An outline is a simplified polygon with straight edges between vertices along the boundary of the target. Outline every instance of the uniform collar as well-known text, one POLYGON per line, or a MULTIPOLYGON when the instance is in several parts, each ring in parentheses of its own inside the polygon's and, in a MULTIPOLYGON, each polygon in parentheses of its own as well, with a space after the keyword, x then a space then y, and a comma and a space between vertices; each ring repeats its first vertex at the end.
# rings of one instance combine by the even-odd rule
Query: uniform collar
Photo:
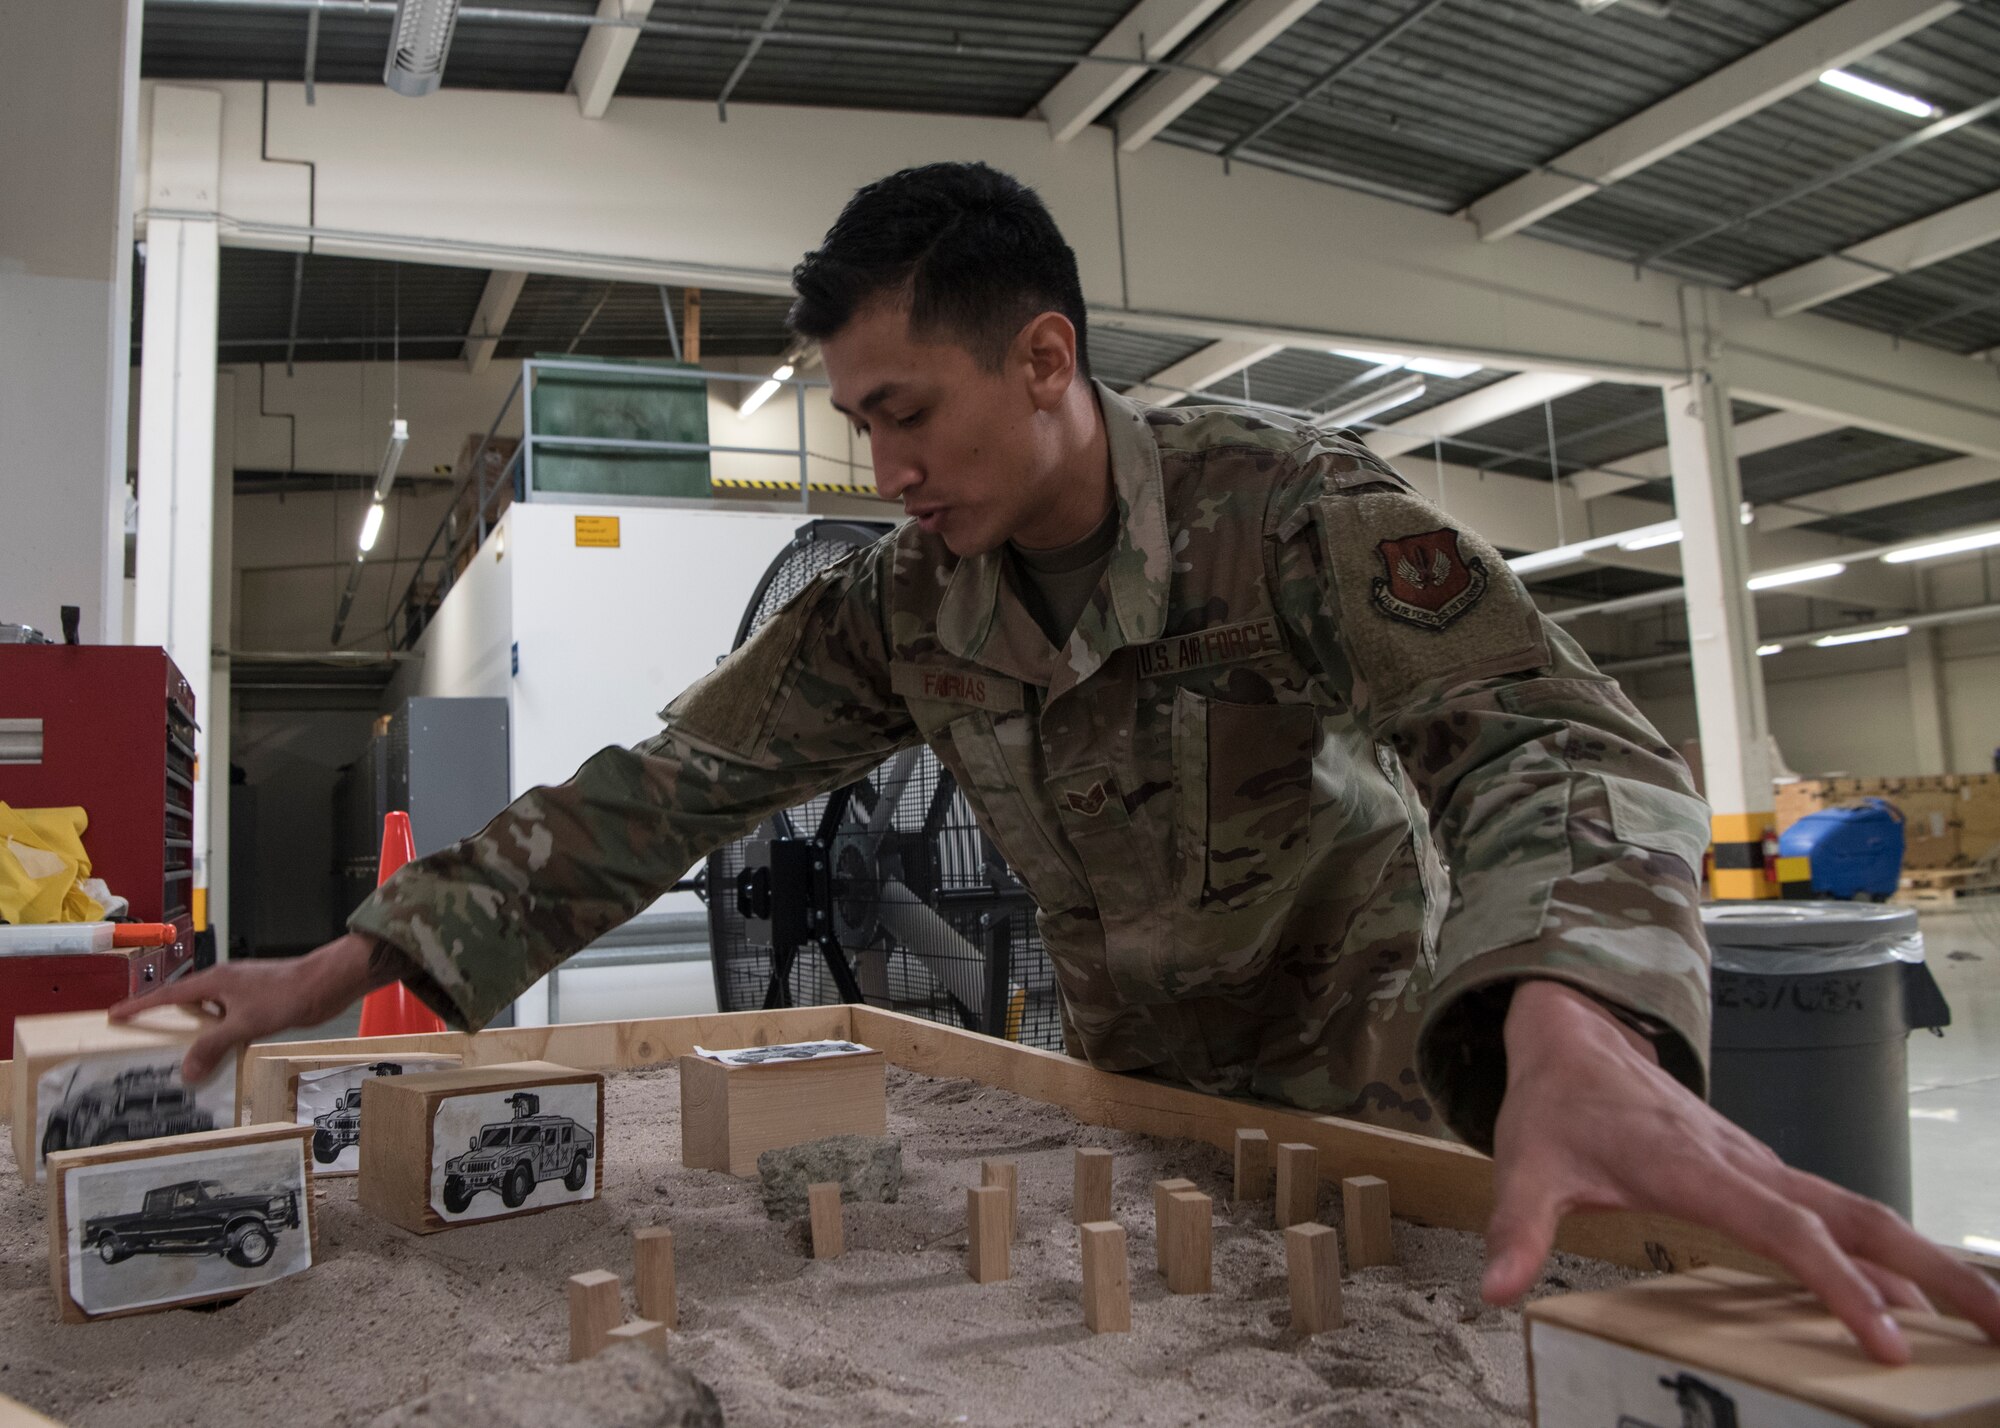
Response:
MULTIPOLYGON (((1165 629, 1172 561, 1158 449, 1140 408, 1099 383, 1092 384, 1103 417, 1119 522, 1119 539, 1110 556, 1103 581, 1056 662, 1053 683, 1065 687, 1090 675, 1120 646, 1156 641, 1165 629)), ((1042 639, 1026 640, 1013 626, 1024 622, 1033 631, 1033 620, 1010 594, 1002 607, 1004 549, 957 562, 936 615, 939 638, 954 655, 973 661, 1017 663, 1001 651, 1022 651, 1022 646, 1048 648, 1042 639)))

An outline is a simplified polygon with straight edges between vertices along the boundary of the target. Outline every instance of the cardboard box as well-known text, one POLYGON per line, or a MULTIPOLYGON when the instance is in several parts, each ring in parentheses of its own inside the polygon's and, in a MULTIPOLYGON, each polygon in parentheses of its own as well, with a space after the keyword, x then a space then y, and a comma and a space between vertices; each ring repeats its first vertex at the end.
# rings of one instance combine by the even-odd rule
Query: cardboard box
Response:
POLYGON ((10 1074, 11 1130, 17 1163, 24 1182, 33 1186, 42 1176, 43 1157, 48 1151, 97 1147, 118 1142, 230 1128, 236 1123, 236 1058, 232 1055, 200 1086, 189 1088, 178 1071, 187 1047, 211 1021, 178 1007, 162 1007, 122 1024, 111 1023, 103 1010, 20 1018, 15 1024, 15 1049, 10 1074))
POLYGON ((1963 1428, 2000 1423, 2000 1351, 1967 1322, 1913 1311, 1895 1311, 1914 1352, 1910 1365, 1894 1368, 1875 1364, 1810 1293, 1795 1285, 1713 1266, 1598 1293, 1564 1295, 1534 1302, 1525 1309, 1532 1422, 1539 1428, 1605 1428, 1630 1421, 1667 1428, 1689 1423, 1725 1428, 1963 1428))
POLYGON ((431 1233, 458 1224, 528 1214, 597 1198, 602 1179, 603 1075, 545 1062, 531 1061, 484 1067, 367 1078, 362 1084, 359 1200, 365 1209, 415 1233, 431 1233))

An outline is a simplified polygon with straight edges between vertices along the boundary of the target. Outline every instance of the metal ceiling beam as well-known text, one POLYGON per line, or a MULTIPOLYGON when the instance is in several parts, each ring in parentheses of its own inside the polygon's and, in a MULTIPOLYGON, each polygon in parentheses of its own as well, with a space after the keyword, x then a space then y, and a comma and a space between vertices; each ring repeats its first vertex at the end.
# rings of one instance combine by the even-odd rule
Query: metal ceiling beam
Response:
POLYGON ((1235 72, 1313 8, 1318 0, 1245 0, 1188 55, 1188 64, 1213 73, 1166 73, 1153 80, 1119 111, 1116 124, 1120 149, 1129 152, 1139 149, 1220 84, 1222 77, 1235 72))
POLYGON ((769 33, 774 30, 787 5, 789 0, 773 0, 761 24, 758 36, 751 41, 742 57, 732 71, 716 99, 720 122, 727 122, 727 105, 736 88, 762 48, 769 33))
POLYGON ((577 58, 569 87, 576 96, 581 114, 587 118, 600 118, 605 114, 642 30, 640 26, 653 7, 654 0, 598 0, 597 17, 602 23, 589 29, 577 58))
MULTIPOLYGON (((1739 459, 1820 436, 1842 428, 1843 423, 1808 414, 1781 410, 1734 425, 1734 448, 1739 459)), ((1670 448, 1662 446, 1619 459, 1612 468, 1581 471, 1567 478, 1581 499, 1588 501, 1651 483, 1664 483, 1671 480, 1670 448)))
POLYGON ((1750 285, 1749 292, 1765 300, 1776 317, 1793 314, 2000 240, 2000 190, 1996 190, 1750 285))
POLYGON ((1131 57, 1135 63, 1122 69, 1099 63, 1079 63, 1043 96, 1037 107, 1056 143, 1068 143, 1149 72, 1148 61, 1169 54, 1224 4, 1227 0, 1138 0, 1089 52, 1092 58, 1131 57))
POLYGON ((1977 457, 1963 457, 1853 482, 1790 500, 1757 507, 1756 527, 1767 532, 1803 525, 1838 516, 1858 514, 1911 501, 2000 482, 2000 462, 1977 457))
POLYGON ((465 341, 462 357, 468 371, 476 373, 484 370, 494 354, 528 275, 520 271, 496 270, 490 273, 471 324, 471 333, 465 341))
POLYGON ((1380 456, 1393 457, 1505 417, 1593 384, 1592 378, 1560 373, 1524 373, 1495 383, 1405 419, 1392 419, 1393 424, 1369 433, 1365 443, 1380 456))
POLYGON ((1132 400, 1156 404, 1170 404, 1243 370, 1284 349, 1279 344, 1233 339, 1216 342, 1152 374, 1146 381, 1131 388, 1124 395, 1132 400))
POLYGON ((1848 0, 1843 4, 1562 154, 1543 171, 1522 176, 1470 205, 1465 212, 1488 242, 1511 235, 1803 88, 1824 72, 1868 55, 1964 8, 1959 0, 1848 0))

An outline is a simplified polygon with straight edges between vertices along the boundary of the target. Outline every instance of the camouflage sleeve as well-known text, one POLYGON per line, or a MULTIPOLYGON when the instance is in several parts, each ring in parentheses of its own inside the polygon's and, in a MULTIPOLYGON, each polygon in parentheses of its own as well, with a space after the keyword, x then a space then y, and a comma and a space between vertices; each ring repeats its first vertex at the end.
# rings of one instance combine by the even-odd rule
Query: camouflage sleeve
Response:
POLYGON ((1700 1095, 1705 1091, 1709 1032, 1708 953, 1699 915, 1701 865, 1709 820, 1682 761, 1623 694, 1560 629, 1545 621, 1495 548, 1414 493, 1364 448, 1329 437, 1301 456, 1305 478, 1289 509, 1274 509, 1270 549, 1280 613, 1327 683, 1380 745, 1391 747, 1427 808, 1432 836, 1450 873, 1451 892, 1419 1038, 1418 1073, 1452 1129, 1476 1148, 1489 1149, 1506 1077, 1502 1026, 1513 987, 1525 978, 1555 978, 1591 995, 1651 1031, 1663 1066, 1700 1095))
POLYGON ((890 689, 877 547, 831 568, 714 670, 662 710, 663 731, 633 748, 606 748, 586 761, 568 782, 524 793, 474 837, 406 866, 353 913, 348 927, 390 943, 421 971, 416 989, 456 1024, 476 1030, 562 960, 649 905, 704 854, 744 834, 769 814, 856 779, 883 757, 919 738, 902 702, 890 689))

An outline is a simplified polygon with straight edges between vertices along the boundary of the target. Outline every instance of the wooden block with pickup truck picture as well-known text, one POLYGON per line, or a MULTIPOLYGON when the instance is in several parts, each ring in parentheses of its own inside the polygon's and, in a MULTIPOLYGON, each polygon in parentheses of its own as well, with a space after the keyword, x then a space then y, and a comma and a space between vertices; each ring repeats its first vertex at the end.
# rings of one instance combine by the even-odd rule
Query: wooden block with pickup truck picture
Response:
POLYGON ((365 1209, 413 1233, 431 1233, 461 1223, 528 1214, 596 1198, 602 1177, 603 1075, 538 1060, 471 1068, 368 1077, 362 1083, 359 1201, 365 1209))

